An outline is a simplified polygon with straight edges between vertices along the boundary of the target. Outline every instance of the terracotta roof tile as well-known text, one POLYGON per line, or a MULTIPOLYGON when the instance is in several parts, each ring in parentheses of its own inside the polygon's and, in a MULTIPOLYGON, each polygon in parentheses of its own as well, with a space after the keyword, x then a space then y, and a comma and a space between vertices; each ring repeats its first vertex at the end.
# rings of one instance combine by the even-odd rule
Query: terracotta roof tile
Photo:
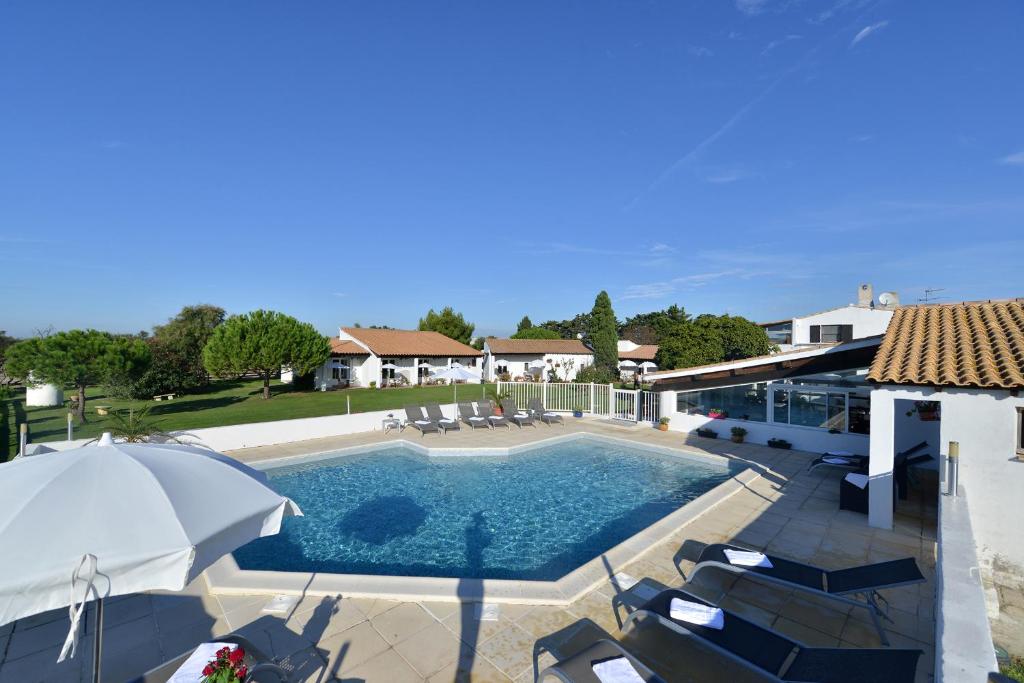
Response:
POLYGON ((591 355, 592 351, 578 339, 505 339, 493 338, 487 340, 488 348, 495 354, 542 354, 546 353, 591 355))
POLYGON ((902 307, 896 310, 868 375, 869 380, 880 383, 987 388, 1024 388, 1024 298, 1000 301, 973 302, 902 307))
POLYGON ((386 329, 354 328, 342 328, 343 332, 365 344, 378 357, 475 357, 483 355, 480 351, 433 331, 417 331, 386 329))
POLYGON ((350 340, 342 340, 336 337, 332 337, 330 341, 332 354, 337 355, 362 356, 368 356, 369 352, 358 344, 350 340))
POLYGON ((620 360, 649 361, 653 361, 657 353, 658 349, 658 345, 641 345, 630 351, 620 351, 618 355, 620 360))

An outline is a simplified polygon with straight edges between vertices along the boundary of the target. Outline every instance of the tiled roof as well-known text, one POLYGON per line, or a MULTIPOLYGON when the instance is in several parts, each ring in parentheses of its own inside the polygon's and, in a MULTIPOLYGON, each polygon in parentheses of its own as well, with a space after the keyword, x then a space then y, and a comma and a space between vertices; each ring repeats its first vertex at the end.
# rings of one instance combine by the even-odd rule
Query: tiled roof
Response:
POLYGON ((592 351, 582 341, 575 339, 502 339, 495 338, 486 340, 487 345, 493 354, 543 354, 547 353, 560 354, 570 354, 591 355, 592 351))
POLYGON ((333 336, 330 340, 332 354, 337 355, 360 356, 368 356, 369 352, 358 344, 350 340, 342 340, 333 336))
POLYGON ((869 380, 880 383, 987 388, 1024 388, 1024 298, 1000 301, 972 302, 902 307, 896 310, 868 375, 869 380))
POLYGON ((342 328, 343 332, 365 344, 378 357, 446 357, 453 356, 462 357, 483 355, 480 351, 433 331, 417 331, 386 329, 352 328, 342 328))
POLYGON ((658 349, 658 345, 640 345, 636 348, 629 351, 619 351, 618 355, 620 360, 646 361, 645 360, 653 361, 656 355, 658 349))

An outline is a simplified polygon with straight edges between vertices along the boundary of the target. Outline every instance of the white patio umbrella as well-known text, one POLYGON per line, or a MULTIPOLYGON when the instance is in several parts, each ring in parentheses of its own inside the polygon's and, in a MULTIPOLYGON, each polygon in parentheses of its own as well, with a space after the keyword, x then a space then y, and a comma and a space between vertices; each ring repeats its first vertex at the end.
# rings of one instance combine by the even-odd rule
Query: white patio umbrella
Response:
POLYGON ((453 402, 457 403, 457 384, 454 383, 459 380, 467 381, 474 380, 479 380, 480 378, 477 374, 467 369, 460 364, 456 362, 449 367, 440 369, 432 374, 435 379, 446 379, 452 381, 453 387, 453 402))
POLYGON ((96 444, 19 459, 0 466, 0 548, 4 548, 0 569, 0 625, 31 615, 71 605, 71 628, 58 661, 74 653, 85 603, 95 599, 94 681, 99 679, 103 598, 155 589, 181 590, 217 559, 256 538, 278 533, 283 516, 303 514, 291 500, 274 492, 265 483, 265 475, 220 454, 192 446, 156 444, 115 444, 107 433, 96 444))
POLYGON ((651 369, 656 369, 657 365, 650 361, 645 361, 641 363, 640 362, 639 367, 645 371, 651 369))
POLYGON ((636 367, 637 365, 634 361, 630 360, 623 360, 619 362, 620 367, 636 367))

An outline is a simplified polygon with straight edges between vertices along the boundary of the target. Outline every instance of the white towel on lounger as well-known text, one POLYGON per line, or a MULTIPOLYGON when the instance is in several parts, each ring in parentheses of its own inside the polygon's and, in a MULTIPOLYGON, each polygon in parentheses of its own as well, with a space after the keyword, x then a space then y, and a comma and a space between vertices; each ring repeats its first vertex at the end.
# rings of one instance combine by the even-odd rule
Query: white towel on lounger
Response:
POLYGON ((529 414, 520 412, 515 414, 515 417, 520 418, 526 418, 530 417, 529 414))
POLYGON ((417 420, 416 419, 415 424, 422 425, 430 425, 432 421, 426 420, 417 420))
POLYGON ((867 486, 869 479, 868 475, 856 473, 849 473, 845 476, 845 480, 863 490, 867 486))
POLYGON ((823 456, 822 461, 829 464, 840 465, 845 465, 850 464, 851 460, 849 458, 841 456, 823 456))
POLYGON ((712 607, 699 603, 682 600, 678 598, 671 598, 669 611, 671 618, 693 624, 720 630, 724 627, 724 613, 720 608, 712 607))
POLYGON ((485 418, 480 416, 470 416, 468 419, 472 421, 481 421, 485 420, 485 418))
POLYGON ((596 677, 603 683, 644 683, 643 678, 641 677, 628 659, 624 657, 618 657, 592 664, 592 669, 596 677))
POLYGON ((497 416, 491 415, 493 416, 489 416, 489 419, 494 420, 500 420, 504 418, 501 416, 497 416))
POLYGON ((729 563, 738 566, 773 568, 773 565, 766 555, 760 552, 752 551, 744 551, 729 549, 725 549, 724 553, 729 563))
POLYGON ((216 658, 216 652, 226 646, 230 651, 234 651, 238 646, 233 643, 209 642, 200 644, 168 680, 168 683, 194 683, 203 679, 202 671, 209 662, 216 658))

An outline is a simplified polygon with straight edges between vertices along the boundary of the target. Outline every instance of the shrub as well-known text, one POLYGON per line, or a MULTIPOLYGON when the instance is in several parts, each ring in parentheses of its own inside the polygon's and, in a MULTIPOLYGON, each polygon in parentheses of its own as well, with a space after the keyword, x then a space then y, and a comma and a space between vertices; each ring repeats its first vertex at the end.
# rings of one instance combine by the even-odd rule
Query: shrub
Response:
POLYGON ((785 439, 772 438, 767 441, 767 445, 772 448, 783 449, 790 449, 793 445, 785 439))
POLYGON ((748 433, 746 429, 741 427, 732 427, 730 431, 732 436, 741 438, 746 436, 747 432, 748 433))
POLYGON ((716 431, 706 428, 697 428, 696 432, 698 436, 705 438, 715 439, 718 435, 716 431))
POLYGON ((614 373, 604 368, 594 365, 590 365, 581 369, 576 376, 576 382, 584 383, 607 384, 614 383, 618 379, 614 373))
POLYGON ((670 420, 670 418, 666 417, 661 417, 659 420, 659 424, 665 424, 665 425, 669 424, 670 420))

